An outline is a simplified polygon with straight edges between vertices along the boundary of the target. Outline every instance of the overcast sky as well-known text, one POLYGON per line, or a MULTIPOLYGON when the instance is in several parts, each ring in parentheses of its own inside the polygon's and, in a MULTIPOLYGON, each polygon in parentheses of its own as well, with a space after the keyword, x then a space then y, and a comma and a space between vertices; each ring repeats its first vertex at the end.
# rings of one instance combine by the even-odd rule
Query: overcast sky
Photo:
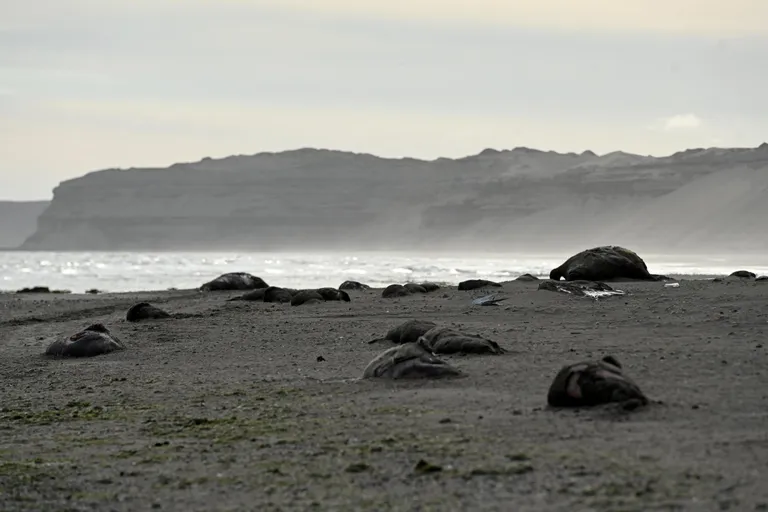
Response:
POLYGON ((524 146, 548 150, 609 152, 615 150, 661 155, 691 147, 756 146, 768 139, 768 0, 753 0, 163 0, 0 0, 0 199, 49 199, 53 187, 63 180, 106 167, 166 166, 175 162, 305 147, 320 147, 373 153, 384 156, 453 157, 476 153, 489 146, 500 149, 524 146))

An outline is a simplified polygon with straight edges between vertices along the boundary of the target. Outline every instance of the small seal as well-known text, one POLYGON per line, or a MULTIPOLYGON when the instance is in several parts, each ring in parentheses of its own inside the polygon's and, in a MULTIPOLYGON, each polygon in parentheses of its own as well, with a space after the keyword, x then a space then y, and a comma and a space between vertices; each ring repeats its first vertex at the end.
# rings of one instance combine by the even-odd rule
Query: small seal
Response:
POLYGON ((612 356, 607 356, 599 361, 586 361, 565 366, 556 375, 549 389, 547 397, 548 404, 553 407, 574 407, 591 406, 617 402, 621 403, 625 409, 632 409, 650 402, 636 383, 624 374, 622 367, 618 360, 612 356))
POLYGON ((165 311, 154 306, 146 302, 142 302, 134 305, 127 311, 126 320, 130 322, 136 322, 151 319, 156 319, 169 318, 171 315, 165 311))
POLYGON ((125 349, 125 347, 119 339, 111 333, 104 325, 100 324, 93 324, 67 338, 54 341, 45 351, 45 356, 60 357, 71 357, 75 358, 84 357, 91 357, 125 349))
POLYGON ((462 291, 466 291, 478 289, 488 287, 501 287, 503 286, 499 283, 487 280, 479 279, 473 279, 471 280, 467 280, 459 283, 458 290, 462 291))
POLYGON ((244 272, 235 272, 223 274, 213 280, 201 285, 200 290, 205 292, 212 291, 250 290, 260 288, 266 288, 269 286, 263 279, 244 272))
POLYGON ((415 342, 428 331, 437 326, 434 322, 417 319, 411 319, 389 330, 384 337, 372 340, 367 343, 371 344, 381 341, 390 341, 397 344, 410 343, 415 342))
POLYGON ((393 347, 381 353, 368 364, 363 373, 363 378, 406 379, 432 378, 458 377, 464 375, 459 370, 436 357, 423 345, 418 343, 407 343, 393 347))
POLYGON ((370 289, 370 286, 356 281, 345 281, 337 288, 340 290, 344 290, 361 291, 370 289))

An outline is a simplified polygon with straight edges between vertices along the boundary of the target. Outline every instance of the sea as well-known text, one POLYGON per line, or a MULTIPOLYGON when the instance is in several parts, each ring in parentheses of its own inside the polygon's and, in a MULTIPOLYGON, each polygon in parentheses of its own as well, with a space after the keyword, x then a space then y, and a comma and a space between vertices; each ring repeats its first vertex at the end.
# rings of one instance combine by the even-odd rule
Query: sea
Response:
MULTIPOLYGON (((486 255, 382 253, 378 252, 318 253, 198 252, 36 252, 8 251, 0 253, 0 291, 14 291, 26 287, 41 286, 78 293, 94 288, 104 292, 124 292, 195 288, 225 272, 247 272, 263 278, 270 285, 298 288, 336 287, 346 280, 356 280, 374 287, 384 287, 393 283, 428 281, 454 285, 464 280, 477 278, 501 281, 513 279, 525 273, 547 278, 551 269, 560 265, 571 255, 490 254, 486 255)), ((768 274, 768 259, 759 257, 759 261, 738 260, 734 257, 686 257, 642 254, 651 273, 706 278, 743 269, 762 275, 768 274)))

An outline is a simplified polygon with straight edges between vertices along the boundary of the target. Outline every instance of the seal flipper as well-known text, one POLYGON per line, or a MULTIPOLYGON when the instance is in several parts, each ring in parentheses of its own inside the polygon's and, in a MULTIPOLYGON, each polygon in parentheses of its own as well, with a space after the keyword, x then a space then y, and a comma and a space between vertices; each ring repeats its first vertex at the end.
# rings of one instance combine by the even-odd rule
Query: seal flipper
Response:
POLYGON ((602 361, 617 367, 618 368, 622 369, 622 366, 618 360, 618 359, 611 355, 609 355, 602 358, 602 361))

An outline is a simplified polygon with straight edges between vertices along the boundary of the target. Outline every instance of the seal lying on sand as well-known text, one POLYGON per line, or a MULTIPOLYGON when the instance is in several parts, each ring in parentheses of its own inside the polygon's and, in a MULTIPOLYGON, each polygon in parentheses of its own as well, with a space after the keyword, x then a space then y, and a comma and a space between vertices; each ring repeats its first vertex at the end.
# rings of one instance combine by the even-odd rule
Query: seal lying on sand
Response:
POLYGON ((463 375, 460 371, 434 356, 430 353, 429 349, 417 342, 403 344, 389 349, 380 354, 369 363, 363 373, 363 378, 380 378, 395 379, 457 377, 463 375))
POLYGON ((659 281, 667 278, 663 276, 650 274, 644 261, 634 251, 618 246, 602 246, 583 251, 569 258, 561 265, 550 272, 550 279, 557 280, 563 278, 567 281, 585 280, 594 281, 629 280, 659 281))
POLYGON ((402 297, 417 293, 429 293, 437 290, 441 287, 435 283, 429 282, 425 282, 423 283, 406 283, 405 285, 393 284, 386 287, 382 292, 382 297, 387 298, 402 297))
POLYGON ((370 286, 356 281, 345 281, 337 288, 340 290, 354 290, 359 291, 366 290, 370 289, 370 286))
POLYGON ((428 331, 436 327, 436 323, 429 321, 425 321, 417 319, 411 319, 389 330, 384 337, 372 340, 367 343, 371 344, 381 341, 391 341, 398 344, 409 343, 415 342, 428 331))
POLYGON ((349 295, 344 291, 328 287, 311 290, 301 290, 294 294, 290 301, 292 307, 309 303, 328 301, 341 301, 350 302, 351 300, 349 295))
POLYGON ((245 294, 228 299, 228 301, 263 301, 265 292, 269 288, 257 288, 245 294))
POLYGON ((605 295, 624 295, 623 291, 613 289, 613 288, 605 283, 590 281, 578 281, 564 282, 548 280, 539 284, 538 290, 550 291, 568 294, 576 296, 584 296, 597 297, 605 295))
POLYGON ((501 287, 503 286, 499 283, 487 280, 477 279, 462 281, 458 285, 458 290, 463 291, 473 290, 488 287, 501 287))
POLYGON ((420 343, 433 353, 438 354, 486 354, 499 355, 507 352, 495 342, 484 338, 475 334, 468 334, 453 330, 446 327, 434 327, 425 333, 420 339, 420 343))
POLYGON ((523 281, 527 282, 540 280, 539 279, 539 278, 528 273, 519 276, 514 280, 519 281, 523 281))
POLYGON ((741 270, 731 273, 729 277, 735 277, 747 279, 754 279, 757 277, 755 273, 748 271, 744 270, 741 270))
POLYGON ((615 357, 607 356, 599 361, 587 361, 564 366, 555 377, 548 391, 547 400, 549 405, 555 407, 569 407, 590 406, 618 402, 626 409, 633 409, 639 406, 648 404, 648 400, 637 384, 624 374, 621 365, 615 357))
POLYGON ((130 322, 137 322, 142 320, 168 318, 172 315, 146 302, 142 302, 134 305, 129 309, 126 315, 126 320, 130 322))
POLYGON ((289 303, 297 292, 297 291, 274 286, 270 286, 264 290, 263 295, 263 302, 276 303, 289 303))
POLYGON ((244 272, 235 272, 223 274, 213 280, 204 284, 200 287, 200 291, 244 290, 250 290, 260 288, 266 288, 269 286, 263 279, 244 272))
POLYGON ((62 357, 91 357, 116 351, 125 349, 125 347, 119 339, 110 333, 110 331, 102 324, 93 324, 85 329, 72 335, 68 338, 54 341, 45 351, 45 356, 62 357))

